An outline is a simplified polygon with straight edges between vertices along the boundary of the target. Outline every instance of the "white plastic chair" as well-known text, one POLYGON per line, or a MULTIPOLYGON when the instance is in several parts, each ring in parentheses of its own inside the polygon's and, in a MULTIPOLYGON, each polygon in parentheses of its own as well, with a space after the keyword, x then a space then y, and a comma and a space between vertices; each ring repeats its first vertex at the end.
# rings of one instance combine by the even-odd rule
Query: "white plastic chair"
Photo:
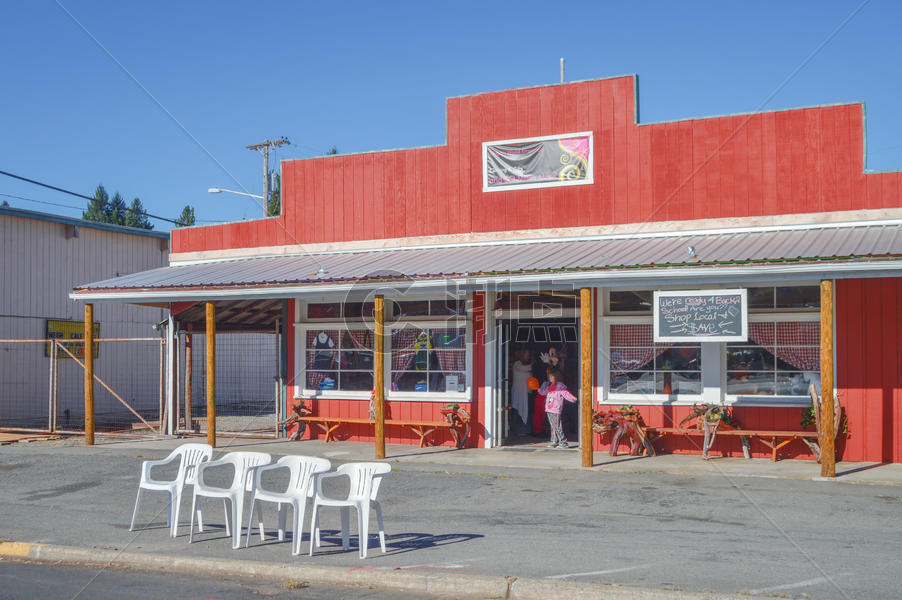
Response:
POLYGON ((312 482, 315 475, 329 471, 331 464, 328 459, 306 456, 284 456, 273 464, 255 468, 252 499, 248 519, 246 548, 251 538, 254 513, 256 508, 259 532, 261 541, 265 539, 262 510, 257 502, 269 502, 278 504, 278 541, 284 540, 286 517, 286 505, 292 507, 294 519, 292 526, 293 536, 292 555, 299 555, 300 549, 307 498, 312 495, 313 489, 312 482), (280 469, 289 469, 289 482, 284 492, 268 490, 261 485, 262 476, 265 472, 280 469))
POLYGON ((316 477, 313 509, 311 519, 311 533, 310 556, 313 556, 314 545, 320 546, 319 509, 324 506, 338 507, 341 513, 342 547, 346 552, 349 548, 349 509, 353 507, 357 510, 358 521, 359 555, 361 559, 366 558, 367 553, 370 510, 375 509, 377 514, 380 545, 383 553, 386 551, 382 509, 380 503, 375 500, 383 476, 391 471, 391 464, 376 462, 345 463, 338 467, 335 472, 323 474, 316 477), (350 485, 347 498, 339 499, 326 496, 322 489, 322 480, 342 476, 350 477, 350 485))
POLYGON ((195 511, 198 517, 199 531, 203 531, 202 512, 198 504, 199 497, 222 498, 225 515, 226 534, 233 537, 233 549, 239 548, 243 518, 245 492, 251 490, 253 485, 253 472, 255 467, 271 463, 270 454, 255 452, 230 452, 217 460, 204 463, 198 467, 192 502, 191 525, 189 532, 189 543, 193 542, 194 523, 195 511), (206 470, 231 464, 235 470, 229 487, 224 488, 205 483, 204 475, 206 470), (229 502, 232 508, 229 512, 229 502))
POLYGON ((153 491, 166 491, 169 496, 169 503, 167 517, 171 537, 176 537, 181 500, 184 487, 195 484, 197 472, 197 466, 211 458, 213 449, 210 445, 201 443, 186 443, 172 451, 166 458, 159 460, 148 460, 143 462, 140 480, 133 514, 129 531, 134 530, 138 507, 144 490, 153 491), (163 466, 171 463, 180 458, 179 469, 174 479, 168 480, 154 479, 150 473, 154 467, 163 466))

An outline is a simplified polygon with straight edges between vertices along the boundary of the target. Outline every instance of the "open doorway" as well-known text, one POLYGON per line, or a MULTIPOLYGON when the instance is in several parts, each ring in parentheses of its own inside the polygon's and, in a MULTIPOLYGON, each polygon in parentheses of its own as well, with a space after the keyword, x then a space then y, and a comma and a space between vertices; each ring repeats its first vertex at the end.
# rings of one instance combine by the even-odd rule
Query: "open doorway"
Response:
MULTIPOLYGON (((528 388, 527 379, 534 378, 541 384, 548 380, 548 372, 553 368, 561 372, 562 381, 573 395, 579 397, 580 375, 579 327, 574 318, 534 318, 530 319, 507 319, 500 322, 499 331, 498 384, 501 391, 501 408, 504 412, 503 442, 505 446, 536 446, 548 442, 550 437, 548 421, 544 414, 544 402, 537 392, 528 388)), ((561 418, 564 432, 571 447, 579 447, 579 403, 564 402, 561 418)))

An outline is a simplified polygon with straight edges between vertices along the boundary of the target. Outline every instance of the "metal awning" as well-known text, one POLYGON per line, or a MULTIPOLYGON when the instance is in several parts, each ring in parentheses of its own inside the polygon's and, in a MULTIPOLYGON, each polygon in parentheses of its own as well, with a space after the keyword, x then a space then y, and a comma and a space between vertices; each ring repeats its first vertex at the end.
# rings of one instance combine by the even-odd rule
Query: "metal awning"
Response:
POLYGON ((514 241, 331 252, 182 263, 76 287, 71 296, 74 300, 138 302, 262 298, 365 293, 388 289, 435 289, 452 284, 459 291, 502 285, 508 290, 582 286, 665 285, 679 283, 729 283, 759 280, 812 280, 824 278, 902 276, 902 220, 852 223, 602 236, 585 238, 514 241))

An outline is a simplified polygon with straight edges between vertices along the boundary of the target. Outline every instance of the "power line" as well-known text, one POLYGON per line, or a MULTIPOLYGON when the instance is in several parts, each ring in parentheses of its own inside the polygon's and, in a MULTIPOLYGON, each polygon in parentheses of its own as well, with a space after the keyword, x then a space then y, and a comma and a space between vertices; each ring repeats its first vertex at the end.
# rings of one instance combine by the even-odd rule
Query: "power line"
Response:
MULTIPOLYGON (((5 193, 0 193, 0 197, 5 197, 24 201, 72 209, 74 210, 83 211, 83 207, 39 200, 5 193)), ((223 223, 223 221, 204 219, 196 219, 197 222, 212 223, 223 223)))
MULTIPOLYGON (((60 192, 91 201, 95 200, 95 198, 35 180, 0 170, 0 174, 60 192)), ((151 214, 145 211, 139 211, 125 206, 124 210, 171 223, 181 226, 181 222, 151 214)))

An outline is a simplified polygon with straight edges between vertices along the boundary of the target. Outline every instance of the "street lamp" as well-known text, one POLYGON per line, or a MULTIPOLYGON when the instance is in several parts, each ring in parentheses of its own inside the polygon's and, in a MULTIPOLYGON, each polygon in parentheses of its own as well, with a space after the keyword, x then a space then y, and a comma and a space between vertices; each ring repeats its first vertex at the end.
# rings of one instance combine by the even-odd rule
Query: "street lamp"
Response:
POLYGON ((232 190, 221 188, 212 187, 208 189, 208 193, 217 193, 226 192, 246 196, 262 200, 264 199, 264 196, 258 195, 232 190))

